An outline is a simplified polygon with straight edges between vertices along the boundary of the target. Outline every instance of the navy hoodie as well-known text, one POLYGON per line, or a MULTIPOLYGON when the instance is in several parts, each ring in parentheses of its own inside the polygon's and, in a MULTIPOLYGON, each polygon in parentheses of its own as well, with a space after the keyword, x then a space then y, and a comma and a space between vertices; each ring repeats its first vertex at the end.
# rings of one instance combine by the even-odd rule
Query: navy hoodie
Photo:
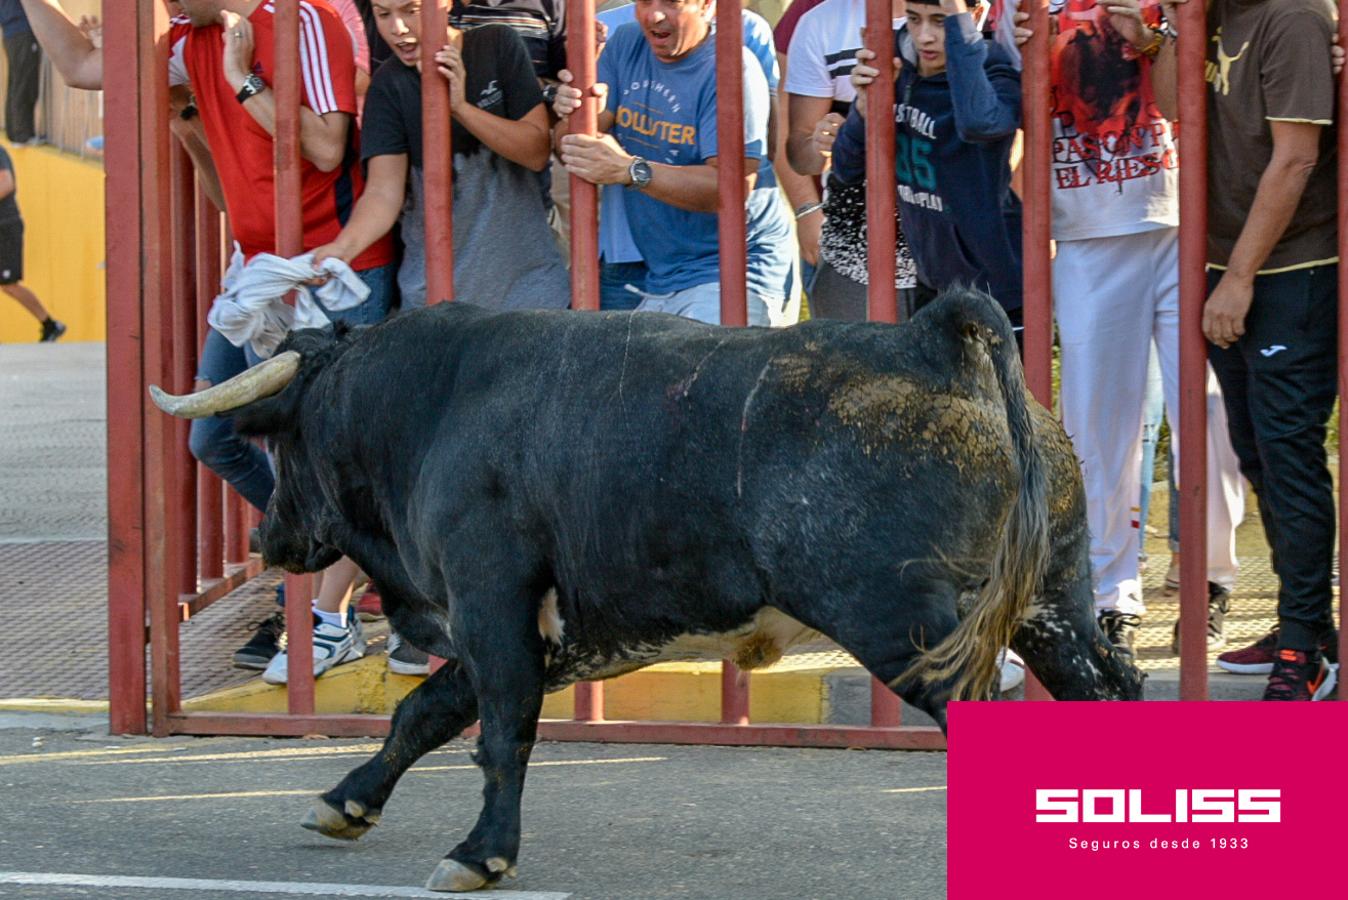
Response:
MULTIPOLYGON (((977 32, 969 13, 945 18, 946 71, 930 77, 918 76, 915 48, 905 26, 896 35, 898 54, 905 62, 896 85, 896 172, 901 222, 922 284, 938 290, 959 283, 987 290, 1009 313, 1022 307, 1021 204, 1010 188, 1010 154, 1021 113, 1021 78, 1006 51, 977 32)), ((849 184, 865 179, 865 125, 854 106, 833 147, 834 176, 849 184)))

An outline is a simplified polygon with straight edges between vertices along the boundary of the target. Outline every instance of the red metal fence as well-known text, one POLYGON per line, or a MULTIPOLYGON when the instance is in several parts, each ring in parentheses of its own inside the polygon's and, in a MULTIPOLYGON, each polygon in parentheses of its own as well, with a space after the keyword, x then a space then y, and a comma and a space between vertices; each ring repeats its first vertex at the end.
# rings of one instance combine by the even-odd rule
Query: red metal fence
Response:
MULTIPOLYGON (((150 406, 145 386, 155 382, 179 393, 190 389, 207 308, 218 288, 227 236, 219 214, 193 182, 191 164, 167 131, 167 18, 160 0, 105 3, 108 258, 109 681, 113 733, 147 731, 145 647, 151 648, 149 729, 155 733, 375 735, 387 731, 387 716, 315 715, 308 576, 287 576, 286 625, 291 635, 287 714, 187 713, 181 706, 178 625, 262 570, 246 548, 253 511, 188 455, 186 427, 150 406)), ((1204 12, 1200 3, 1180 8, 1180 91, 1185 157, 1181 172, 1181 519, 1182 567, 1181 698, 1206 700, 1205 445, 1205 345, 1200 328, 1205 282, 1204 12)), ((775 725, 748 722, 750 678, 726 661, 722 675, 722 722, 605 722, 602 683, 577 685, 574 719, 541 724, 544 739, 932 749, 944 746, 938 730, 901 724, 898 697, 873 681, 871 726, 775 725)), ((1024 49, 1025 210, 1025 362, 1028 385, 1040 402, 1051 404, 1050 206, 1047 0, 1028 0, 1035 36, 1024 49)), ((747 323, 740 6, 722 2, 717 13, 720 161, 722 322, 732 326, 747 323)), ((433 63, 437 41, 421 41, 428 297, 432 301, 453 299, 449 92, 433 63)), ((277 254, 300 253, 298 1, 276 0, 277 254)), ((872 114, 866 123, 871 319, 898 321, 894 270, 895 208, 894 133, 890 117, 872 114)), ((598 309, 597 194, 593 185, 571 179, 573 308, 598 309)), ((594 0, 571 0, 567 57, 586 99, 572 127, 593 134, 598 116, 588 90, 595 80, 594 0)), ((865 39, 882 72, 867 97, 873 111, 893 107, 891 0, 868 0, 865 39)), ((1348 222, 1348 143, 1340 130, 1340 222, 1348 222)), ((444 28, 445 3, 423 5, 422 34, 444 28)), ((1348 317, 1341 316, 1340 354, 1348 344, 1348 317)), ((1348 297, 1348 267, 1340 267, 1341 298, 1348 297)), ((1026 697, 1048 699, 1031 677, 1026 697)), ((1341 504, 1341 541, 1348 532, 1348 506, 1341 504)), ((1348 114, 1348 96, 1340 95, 1341 116, 1348 114)))

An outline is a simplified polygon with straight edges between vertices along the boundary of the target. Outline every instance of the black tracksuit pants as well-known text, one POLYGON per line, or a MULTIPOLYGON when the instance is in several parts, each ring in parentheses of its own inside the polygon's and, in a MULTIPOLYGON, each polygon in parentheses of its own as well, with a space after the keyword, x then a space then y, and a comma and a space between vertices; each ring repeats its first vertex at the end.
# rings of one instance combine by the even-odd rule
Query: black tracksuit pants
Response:
MULTIPOLYGON (((1311 652, 1323 632, 1332 626, 1331 568, 1337 511, 1325 451, 1326 425, 1335 398, 1337 365, 1337 264, 1257 276, 1244 336, 1226 351, 1209 344, 1209 357, 1223 391, 1232 442, 1243 474, 1255 488, 1274 570, 1280 581, 1278 608, 1282 647, 1311 652)), ((1209 292, 1215 287, 1223 273, 1214 270, 1209 277, 1209 292)))

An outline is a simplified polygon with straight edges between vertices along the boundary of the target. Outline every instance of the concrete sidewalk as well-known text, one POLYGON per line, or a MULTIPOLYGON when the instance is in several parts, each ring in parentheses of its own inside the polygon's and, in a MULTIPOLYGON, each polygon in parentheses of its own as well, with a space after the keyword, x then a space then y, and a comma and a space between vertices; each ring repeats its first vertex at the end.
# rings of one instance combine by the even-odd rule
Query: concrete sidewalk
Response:
MULTIPOLYGON (((0 567, 7 589, 0 596, 6 627, 0 631, 0 701, 34 698, 97 701, 106 699, 106 449, 103 345, 94 344, 0 345, 0 567)), ((229 654, 250 636, 249 625, 273 612, 272 591, 280 573, 268 573, 181 626, 184 695, 211 709, 283 709, 284 693, 229 665, 229 654)), ((864 722, 868 713, 868 675, 836 647, 825 645, 805 648, 753 677, 753 715, 758 720, 864 722)), ((654 667, 609 688, 610 714, 657 718, 718 719, 719 690, 713 663, 654 667)), ((1227 624, 1228 646, 1240 646, 1263 635, 1274 621, 1276 588, 1256 512, 1251 508, 1237 538, 1243 569, 1227 624)), ((1169 650, 1177 598, 1164 596, 1162 585, 1168 555, 1162 539, 1147 540, 1152 564, 1145 576, 1149 613, 1139 634, 1139 665, 1149 673, 1148 696, 1163 699, 1177 696, 1177 659, 1169 650)), ((319 682, 320 709, 387 710, 417 682, 385 673, 381 657, 335 670, 319 682)), ((1262 692, 1262 678, 1228 676, 1213 667, 1212 696, 1223 699, 1257 699, 1262 692)), ((1163 489, 1153 493, 1151 521, 1163 534, 1168 500, 1163 489)), ((551 700, 550 714, 567 715, 567 696, 551 700)))

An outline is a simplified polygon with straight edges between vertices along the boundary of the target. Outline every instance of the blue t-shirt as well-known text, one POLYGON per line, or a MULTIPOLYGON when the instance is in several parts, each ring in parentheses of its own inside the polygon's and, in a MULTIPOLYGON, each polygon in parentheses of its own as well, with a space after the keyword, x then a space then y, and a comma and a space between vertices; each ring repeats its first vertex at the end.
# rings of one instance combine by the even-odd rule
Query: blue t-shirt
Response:
MULTIPOLYGON (((601 188, 600 205, 599 246, 601 259, 607 263, 627 263, 642 261, 642 255, 632 238, 622 197, 626 189, 620 185, 608 185, 601 188)), ((744 43, 758 61, 768 81, 769 90, 775 94, 780 80, 780 69, 773 43, 772 28, 763 17, 746 8, 743 12, 744 43)), ((607 26, 609 33, 613 34, 621 26, 635 22, 635 3, 628 4, 597 14, 596 18, 607 26)), ((775 172, 768 166, 759 172, 760 181, 767 175, 769 179, 760 186, 766 187, 776 183, 775 172)))
MULTIPOLYGON (((598 81, 609 86, 608 110, 616 116, 610 132, 629 153, 668 165, 700 165, 717 156, 715 41, 710 37, 687 55, 673 63, 660 62, 650 50, 640 26, 631 23, 613 31, 598 64, 598 81)), ((635 190, 625 189, 622 198, 634 242, 648 266, 647 290, 664 294, 719 280, 718 215, 682 210, 635 190)), ((777 201, 775 183, 765 187, 761 171, 770 164, 767 136, 769 97, 766 77, 750 51, 743 49, 745 156, 760 161, 758 185, 748 198, 746 216, 748 239, 748 284, 751 291, 776 298, 784 292, 790 268, 790 226, 782 204, 777 201)))

